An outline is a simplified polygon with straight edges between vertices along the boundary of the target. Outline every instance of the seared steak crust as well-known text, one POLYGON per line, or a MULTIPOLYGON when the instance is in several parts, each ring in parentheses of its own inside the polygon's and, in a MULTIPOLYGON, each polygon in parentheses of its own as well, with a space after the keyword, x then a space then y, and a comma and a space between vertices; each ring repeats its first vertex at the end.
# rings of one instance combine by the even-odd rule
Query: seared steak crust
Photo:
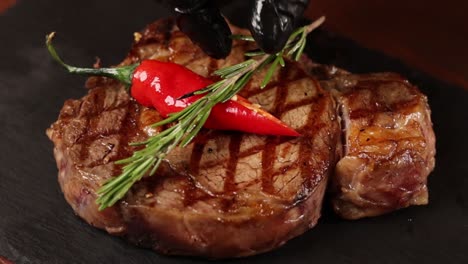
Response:
POLYGON ((335 174, 332 178, 333 205, 335 212, 344 218, 353 219, 379 215, 412 205, 428 204, 427 177, 434 167, 435 163, 435 140, 427 98, 414 86, 397 74, 387 73, 356 75, 340 73, 321 83, 324 88, 331 91, 335 95, 342 120, 343 136, 343 156, 336 165, 335 174))
MULTIPOLYGON (((120 173, 121 167, 115 165, 114 161, 131 155, 133 149, 128 146, 129 142, 140 141, 157 132, 148 126, 161 119, 156 111, 140 106, 128 96, 121 84, 104 78, 91 78, 88 82, 89 93, 81 99, 66 101, 58 120, 46 132, 55 145, 54 151, 59 171, 59 181, 66 199, 77 214, 90 224, 114 234, 124 236, 133 242, 167 254, 195 255, 216 258, 251 255, 273 249, 314 226, 318 219, 328 176, 336 161, 336 148, 339 138, 339 126, 332 97, 295 63, 288 61, 288 66, 275 74, 270 85, 261 91, 258 87, 262 77, 257 77, 242 91, 242 95, 257 103, 300 132, 302 136, 297 138, 269 137, 234 132, 204 131, 188 147, 171 152, 156 174, 137 183, 120 203, 101 211, 96 210, 96 191, 107 179, 120 173)), ((235 42, 231 55, 226 60, 214 60, 206 56, 181 33, 176 29, 172 20, 161 20, 147 27, 136 41, 124 64, 148 58, 179 63, 204 76, 225 65, 230 65, 244 60, 243 53, 251 47, 242 42, 235 42)), ((236 27, 232 32, 240 32, 236 27)))

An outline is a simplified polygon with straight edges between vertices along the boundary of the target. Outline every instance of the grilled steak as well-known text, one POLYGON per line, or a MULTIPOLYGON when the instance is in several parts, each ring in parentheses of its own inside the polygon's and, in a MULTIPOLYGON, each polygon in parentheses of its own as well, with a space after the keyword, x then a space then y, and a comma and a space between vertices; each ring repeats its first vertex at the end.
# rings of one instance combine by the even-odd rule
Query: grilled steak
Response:
POLYGON ((333 194, 333 206, 336 213, 347 220, 379 215, 412 205, 420 205, 428 203, 427 177, 434 167, 435 163, 435 138, 430 117, 430 112, 426 97, 416 88, 396 74, 388 73, 353 75, 334 70, 329 72, 327 80, 321 82, 322 86, 335 95, 342 122, 343 134, 343 156, 336 165, 335 174, 332 178, 331 190, 333 194))
MULTIPOLYGON (((354 75, 335 67, 315 64, 305 57, 300 63, 289 62, 285 68, 275 73, 270 84, 263 91, 258 88, 263 75, 256 76, 240 94, 267 110, 301 133, 300 138, 268 137, 249 134, 203 130, 189 147, 173 150, 155 174, 138 182, 119 203, 99 212, 96 203, 96 191, 108 179, 119 174, 121 169, 114 161, 130 156, 134 149, 127 143, 144 140, 159 131, 148 126, 162 119, 156 111, 142 106, 130 98, 120 83, 104 78, 90 78, 87 83, 89 93, 81 99, 66 101, 58 120, 46 132, 55 145, 54 152, 59 170, 59 181, 66 199, 80 217, 92 225, 128 239, 134 243, 167 254, 193 255, 217 258, 251 255, 273 249, 314 226, 318 220, 328 176, 334 171, 330 184, 334 209, 342 218, 353 219, 377 215, 408 206, 427 203, 426 178, 434 166, 435 140, 426 97, 398 75, 386 73, 378 74, 354 75)), ((232 54, 224 60, 214 60, 208 57, 175 27, 173 20, 161 20, 148 26, 137 38, 123 65, 149 58, 181 64, 203 76, 208 76, 216 69, 242 61, 246 50, 254 48, 251 43, 234 42, 232 54)), ((232 27, 234 34, 247 34, 243 30, 232 27)))
MULTIPOLYGON (((90 224, 126 238, 135 243, 168 254, 196 255, 217 258, 251 255, 273 249, 314 226, 318 220, 328 176, 336 162, 336 152, 340 131, 333 98, 296 63, 288 62, 287 67, 275 73, 270 84, 263 90, 258 89, 262 76, 256 76, 240 94, 261 106, 301 133, 299 138, 269 137, 234 132, 204 131, 187 148, 173 150, 155 174, 135 184, 125 198, 111 208, 99 212, 95 202, 97 189, 109 178, 119 174, 122 169, 113 162, 130 155, 133 150, 127 143, 143 140, 157 131, 148 126, 161 119, 157 112, 141 106, 131 99, 119 83, 103 78, 90 78, 87 84, 89 91, 82 99, 66 101, 58 120, 46 132, 55 145, 54 152, 59 170, 59 181, 66 199, 77 214, 90 224)), ((206 56, 181 33, 176 29, 172 20, 162 20, 151 25, 143 31, 123 64, 149 58, 179 63, 204 76, 223 66, 240 62, 249 44, 235 42, 231 55, 225 60, 214 60, 206 56)), ((245 33, 234 27, 232 32, 245 33)))

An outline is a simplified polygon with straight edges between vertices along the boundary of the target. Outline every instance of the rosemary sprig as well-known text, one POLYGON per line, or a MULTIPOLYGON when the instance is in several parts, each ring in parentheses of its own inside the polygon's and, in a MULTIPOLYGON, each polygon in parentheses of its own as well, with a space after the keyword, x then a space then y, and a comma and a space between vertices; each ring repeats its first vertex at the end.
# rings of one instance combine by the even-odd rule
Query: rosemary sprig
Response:
MULTIPOLYGON (((205 88, 182 97, 186 97, 196 94, 206 94, 203 97, 181 111, 173 114, 161 121, 151 126, 156 127, 175 122, 174 125, 153 136, 142 142, 132 143, 133 147, 143 145, 145 147, 134 152, 132 156, 115 163, 123 165, 122 174, 107 181, 97 192, 99 196, 97 200, 101 210, 113 205, 125 195, 132 185, 146 175, 154 174, 163 160, 174 148, 187 146, 199 132, 210 115, 212 109, 216 104, 228 101, 246 85, 255 73, 269 66, 261 86, 262 88, 267 85, 278 66, 285 67, 285 56, 298 61, 305 47, 307 34, 324 22, 324 17, 321 18, 309 25, 298 29, 292 33, 284 49, 275 54, 266 54, 262 51, 256 51, 245 53, 250 59, 238 64, 220 69, 213 73, 222 79, 205 88)), ((250 41, 254 41, 251 36, 236 35, 232 38, 250 41)))

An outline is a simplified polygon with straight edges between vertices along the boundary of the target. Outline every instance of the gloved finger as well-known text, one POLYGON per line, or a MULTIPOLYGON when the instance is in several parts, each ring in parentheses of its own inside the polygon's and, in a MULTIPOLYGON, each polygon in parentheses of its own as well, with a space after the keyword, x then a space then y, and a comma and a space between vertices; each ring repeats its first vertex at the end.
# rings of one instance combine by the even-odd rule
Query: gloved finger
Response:
POLYGON ((178 27, 183 32, 209 56, 217 59, 226 57, 230 53, 232 46, 231 31, 224 18, 217 7, 210 1, 182 0, 179 0, 169 3, 174 6, 177 13, 179 13, 177 20, 178 27))
POLYGON ((295 28, 297 23, 300 19, 309 1, 307 0, 255 0, 252 9, 251 23, 250 30, 259 47, 267 53, 275 53, 281 50, 285 45, 290 35, 295 28))

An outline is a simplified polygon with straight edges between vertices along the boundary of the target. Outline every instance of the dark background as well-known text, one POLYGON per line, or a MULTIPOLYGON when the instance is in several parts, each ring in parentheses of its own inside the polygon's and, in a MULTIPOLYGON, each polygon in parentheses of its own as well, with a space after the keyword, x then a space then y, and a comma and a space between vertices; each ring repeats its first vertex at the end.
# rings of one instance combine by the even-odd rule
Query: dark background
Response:
MULTIPOLYGON (((323 15, 327 15, 327 22, 324 27, 354 40, 361 45, 365 47, 379 50, 389 55, 400 58, 408 64, 431 74, 439 78, 460 85, 468 90, 468 17, 466 13, 468 9, 468 0, 391 0, 311 0, 308 10, 304 13, 309 17, 314 18, 323 15)), ((18 0, 0 0, 0 12, 15 4, 18 0)), ((213 0, 219 2, 235 2, 231 0, 213 0)), ((237 2, 245 2, 251 0, 237 0, 237 2)))
POLYGON ((468 17, 466 13, 468 9, 468 0, 370 0, 312 0, 306 13, 310 18, 325 14, 327 18, 326 28, 355 40, 361 45, 382 51, 389 55, 395 56, 402 59, 407 63, 442 79, 455 83, 468 89, 468 17))
MULTIPOLYGON (((168 12, 149 0, 130 1, 92 0, 70 1, 49 0, 45 1, 20 1, 0 16, 0 255, 17 263, 201 263, 200 259, 162 256, 148 250, 140 249, 89 226, 75 216, 65 201, 57 183, 57 172, 51 144, 45 135, 45 129, 56 119, 65 99, 82 97, 85 93, 83 78, 67 74, 50 59, 43 45, 45 34, 51 31, 59 32, 55 44, 68 61, 78 65, 91 65, 99 55, 103 65, 117 64, 125 55, 133 38, 133 33, 158 17, 167 16, 168 12)), ((431 77, 379 52, 362 48, 353 41, 322 30, 311 35, 307 51, 313 59, 323 63, 332 63, 355 72, 396 71, 406 76, 429 97, 437 139, 437 166, 429 179, 430 205, 409 208, 384 216, 356 221, 346 221, 339 219, 326 209, 318 226, 279 249, 263 255, 226 262, 253 263, 468 263, 468 160, 464 152, 468 147, 466 136, 468 125, 468 93, 461 88, 431 77)), ((227 15, 236 21, 246 13, 231 7, 227 9, 227 15)), ((436 55, 444 57, 443 50, 436 55)))

